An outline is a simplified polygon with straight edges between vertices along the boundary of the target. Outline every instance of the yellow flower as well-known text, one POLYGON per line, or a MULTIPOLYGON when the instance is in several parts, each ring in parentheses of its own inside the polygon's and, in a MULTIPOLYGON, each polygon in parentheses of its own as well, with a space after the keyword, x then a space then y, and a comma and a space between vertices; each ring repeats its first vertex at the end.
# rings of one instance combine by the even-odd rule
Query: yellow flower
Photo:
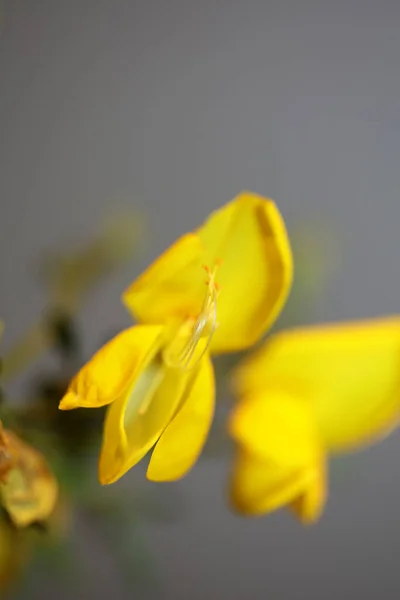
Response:
POLYGON ((231 497, 234 508, 243 514, 258 515, 289 505, 303 522, 315 521, 322 512, 326 496, 327 454, 356 449, 385 436, 398 424, 400 415, 400 316, 372 320, 291 330, 272 336, 267 344, 238 367, 234 383, 240 399, 230 419, 229 431, 238 444, 231 482, 231 497))
POLYGON ((214 407, 214 377, 210 355, 244 349, 258 340, 277 316, 287 296, 292 277, 292 256, 283 221, 273 201, 249 193, 243 193, 219 210, 215 211, 199 229, 180 238, 130 286, 123 296, 124 303, 140 324, 122 332, 97 352, 75 377, 60 404, 61 409, 108 405, 99 466, 99 478, 103 485, 114 482, 141 460, 155 444, 147 472, 148 479, 157 480, 173 480, 182 477, 195 462, 203 447, 212 419, 214 407))
POLYGON ((58 495, 58 484, 41 453, 31 446, 20 439, 16 434, 3 428, 0 422, 0 503, 4 506, 12 521, 18 527, 26 527, 34 522, 47 520, 54 510, 58 495))

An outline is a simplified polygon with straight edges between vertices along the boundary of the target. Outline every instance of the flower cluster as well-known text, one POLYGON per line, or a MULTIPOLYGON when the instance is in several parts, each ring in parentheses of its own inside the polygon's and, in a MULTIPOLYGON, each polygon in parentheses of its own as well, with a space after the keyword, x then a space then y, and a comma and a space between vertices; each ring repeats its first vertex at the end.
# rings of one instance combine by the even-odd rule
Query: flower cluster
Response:
MULTIPOLYGON (((136 321, 135 325, 123 331, 101 348, 74 377, 60 403, 61 410, 107 406, 99 465, 99 480, 103 485, 115 482, 152 450, 146 477, 152 480, 169 481, 183 477, 194 464, 202 451, 212 422, 215 403, 215 388, 212 356, 248 350, 262 339, 281 312, 290 291, 293 275, 292 253, 284 222, 274 202, 246 191, 212 214, 201 227, 177 240, 123 294, 123 302, 136 321)), ((327 454, 360 447, 385 435, 398 423, 400 412, 400 317, 389 317, 362 322, 296 329, 272 335, 239 365, 232 378, 236 401, 227 427, 237 446, 231 481, 231 500, 236 510, 245 514, 262 514, 286 505, 290 506, 303 522, 313 521, 320 515, 326 496, 327 454)))

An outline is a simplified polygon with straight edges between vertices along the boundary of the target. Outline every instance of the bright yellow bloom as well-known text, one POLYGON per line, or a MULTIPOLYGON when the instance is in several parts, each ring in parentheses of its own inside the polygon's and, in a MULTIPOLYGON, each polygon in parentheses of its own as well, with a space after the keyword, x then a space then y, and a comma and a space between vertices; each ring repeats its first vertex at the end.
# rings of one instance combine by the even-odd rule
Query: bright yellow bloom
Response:
POLYGON ((229 425, 230 432, 237 443, 237 453, 231 480, 231 497, 234 508, 243 514, 260 515, 288 504, 303 522, 315 521, 323 510, 326 494, 327 454, 356 449, 385 436, 399 423, 400 414, 400 315, 367 321, 296 329, 274 335, 263 347, 238 368, 235 379, 235 387, 240 399, 231 417, 229 425))
POLYGON ((41 453, 25 442, 12 432, 3 428, 0 421, 0 503, 4 506, 12 521, 18 527, 26 527, 34 522, 47 520, 54 510, 58 495, 58 484, 41 453))
POLYGON ((259 339, 277 316, 287 296, 292 278, 292 256, 283 221, 273 201, 249 193, 243 193, 219 210, 215 211, 199 229, 180 238, 130 286, 123 296, 124 303, 140 324, 122 332, 97 352, 75 377, 60 405, 61 409, 108 405, 99 468, 99 480, 104 484, 115 482, 141 459, 155 445, 147 472, 148 479, 157 480, 173 480, 181 477, 191 468, 201 451, 208 433, 214 411, 214 376, 210 355, 247 348, 259 339))

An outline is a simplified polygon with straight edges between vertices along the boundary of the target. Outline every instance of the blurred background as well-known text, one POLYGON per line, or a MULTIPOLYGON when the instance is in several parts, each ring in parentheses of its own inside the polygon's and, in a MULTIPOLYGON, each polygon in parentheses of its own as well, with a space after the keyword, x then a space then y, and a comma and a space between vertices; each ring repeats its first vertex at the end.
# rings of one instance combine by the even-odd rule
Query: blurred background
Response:
MULTIPOLYGON (((123 239, 110 266, 102 253, 95 259, 103 265, 91 294, 69 309, 67 322, 58 323, 56 352, 38 351, 19 377, 4 385, 8 398, 25 399, 39 392, 53 408, 67 373, 131 321, 119 300, 121 291, 179 235, 197 226, 213 211, 245 188, 275 199, 286 221, 295 251, 296 279, 292 297, 276 327, 317 321, 360 318, 399 311, 400 281, 399 197, 400 181, 400 5, 393 0, 146 0, 3 0, 0 4, 0 245, 1 317, 5 324, 2 345, 3 353, 33 328, 54 299, 54 273, 67 257, 83 251, 109 227, 109 218, 130 214, 132 228, 107 240, 113 247, 123 239)), ((81 455, 73 462, 59 466, 65 492, 51 543, 45 531, 34 531, 35 541, 15 537, 5 525, 4 539, 18 560, 5 570, 16 579, 9 596, 15 600, 54 598, 69 600, 79 593, 88 598, 199 600, 203 598, 313 600, 336 598, 397 599, 400 593, 399 433, 367 451, 333 462, 329 503, 319 524, 303 529, 285 510, 261 519, 246 520, 229 513, 224 493, 230 453, 217 423, 204 457, 182 482, 161 486, 144 480, 145 467, 138 466, 110 490, 96 485, 97 439, 92 444, 94 467, 84 470, 81 455)), ((79 422, 83 438, 96 427, 79 422)), ((44 449, 52 440, 38 440, 44 449)), ((59 433, 68 440, 68 428, 59 433)))

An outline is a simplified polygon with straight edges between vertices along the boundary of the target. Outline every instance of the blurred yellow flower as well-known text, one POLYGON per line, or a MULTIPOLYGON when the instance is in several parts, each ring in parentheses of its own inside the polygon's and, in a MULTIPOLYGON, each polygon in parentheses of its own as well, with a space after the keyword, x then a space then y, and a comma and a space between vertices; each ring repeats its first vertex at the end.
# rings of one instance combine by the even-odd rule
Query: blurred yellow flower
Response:
POLYGON ((231 497, 234 508, 243 514, 258 515, 289 505, 303 522, 315 521, 323 509, 326 496, 327 454, 355 449, 385 436, 399 423, 400 414, 400 316, 384 318, 357 322, 296 329, 276 334, 258 351, 239 366, 234 381, 239 400, 229 422, 230 433, 237 443, 237 451, 231 481, 231 497))
POLYGON ((58 494, 58 484, 41 453, 28 444, 22 441, 16 434, 3 428, 0 422, 0 503, 4 506, 12 521, 18 527, 26 527, 34 522, 47 520, 54 510, 58 494))
POLYGON ((61 409, 109 405, 105 422, 103 442, 99 464, 99 480, 104 484, 115 482, 141 459, 156 443, 147 472, 147 478, 155 480, 172 480, 182 477, 194 463, 201 451, 208 433, 214 411, 214 377, 210 355, 244 349, 258 340, 276 318, 287 296, 292 281, 292 256, 284 224, 274 202, 249 193, 243 193, 213 214, 199 229, 180 238, 128 288, 122 297, 127 307, 140 324, 122 332, 97 352, 75 377, 60 404, 61 409))

